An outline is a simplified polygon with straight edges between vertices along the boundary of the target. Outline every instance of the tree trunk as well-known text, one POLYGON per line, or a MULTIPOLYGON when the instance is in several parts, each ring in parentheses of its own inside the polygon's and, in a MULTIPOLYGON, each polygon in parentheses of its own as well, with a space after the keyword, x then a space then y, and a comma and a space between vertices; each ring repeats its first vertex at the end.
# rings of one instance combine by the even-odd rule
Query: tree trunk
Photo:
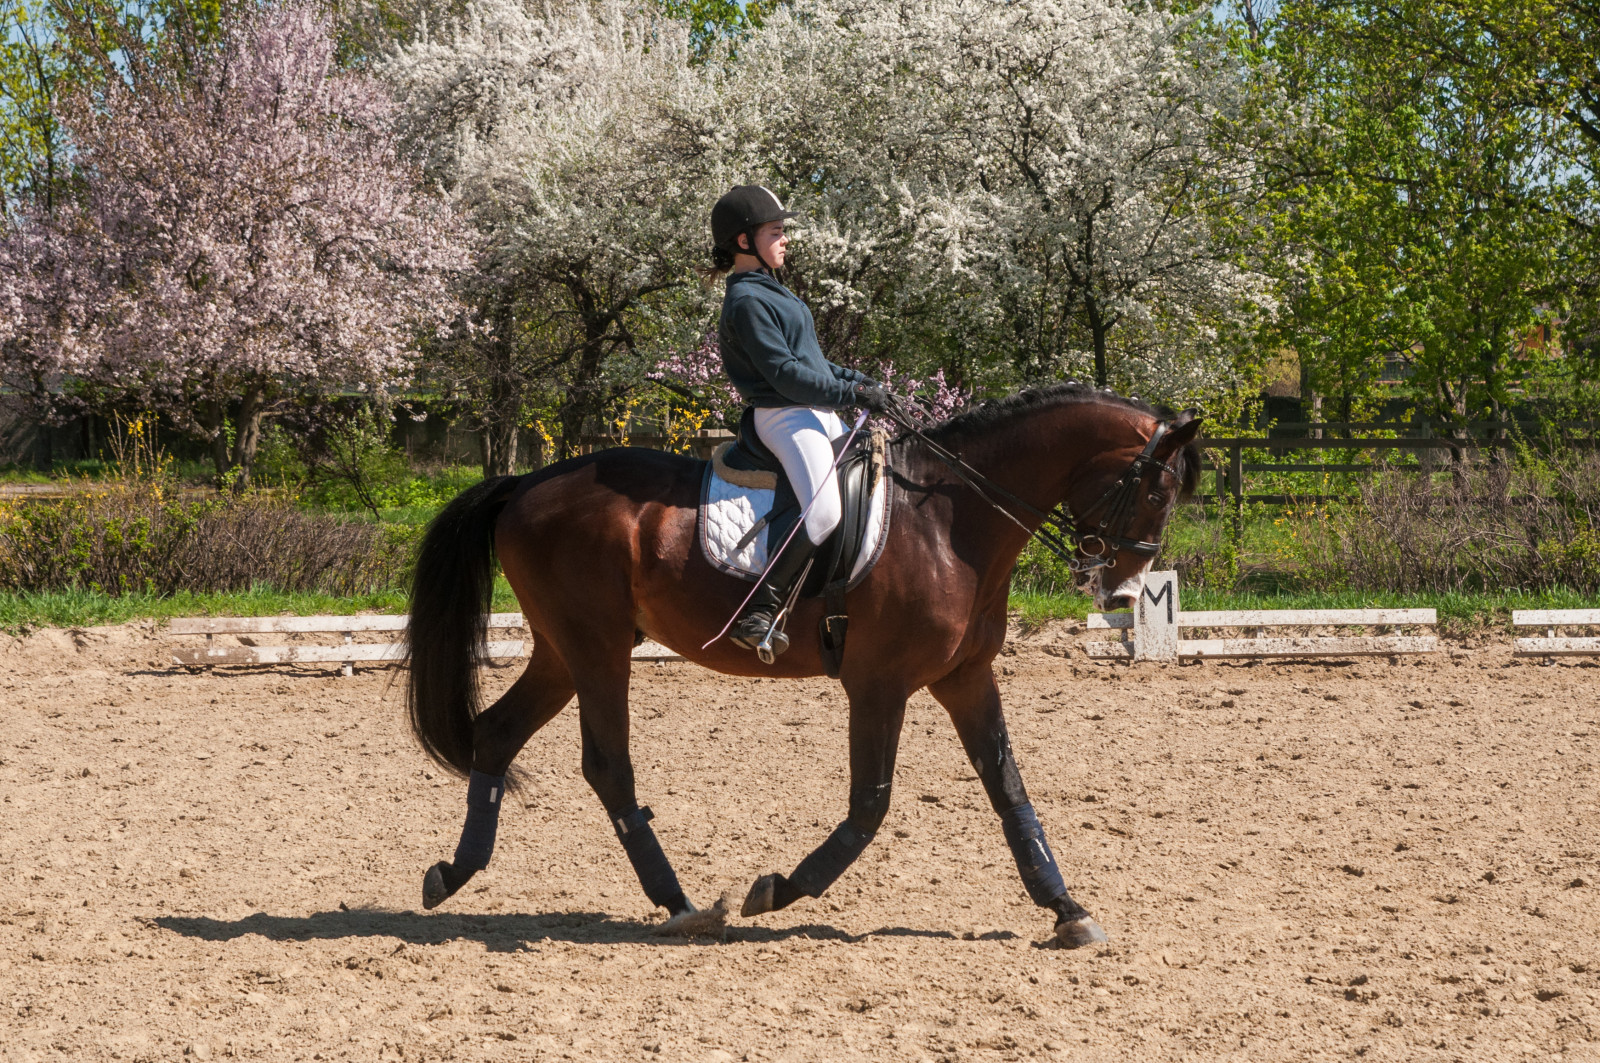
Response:
POLYGON ((201 423, 208 433, 208 443, 216 475, 216 484, 219 490, 223 487, 230 464, 228 446, 226 435, 226 405, 220 400, 213 400, 205 404, 201 418, 201 423))
POLYGON ((253 466, 259 444, 266 409, 263 390, 259 387, 252 387, 247 389, 242 398, 234 443, 231 456, 233 467, 240 471, 234 483, 235 494, 245 492, 251 485, 253 466))
POLYGON ((560 413, 562 428, 561 457, 577 454, 586 427, 591 421, 597 425, 603 423, 607 398, 601 382, 601 375, 610 342, 611 315, 601 311, 602 302, 587 289, 574 290, 574 296, 585 317, 585 340, 580 350, 560 413))
POLYGON ((1098 305, 1092 297, 1086 300, 1086 312, 1093 340, 1095 365, 1095 378, 1096 386, 1102 389, 1108 387, 1107 337, 1110 327, 1099 311, 1098 305))
POLYGON ((517 459, 519 430, 523 416, 523 396, 521 384, 513 371, 509 341, 496 339, 506 344, 502 351, 504 358, 496 367, 497 371, 490 384, 488 400, 484 409, 479 434, 483 473, 486 478, 513 474, 517 459))
POLYGON ((513 474, 517 458, 519 428, 516 417, 505 417, 501 416, 486 423, 479 433, 483 473, 486 478, 513 474))
MULTIPOLYGON (((1321 422, 1323 399, 1314 389, 1311 368, 1303 356, 1300 356, 1300 392, 1303 414, 1308 422, 1321 422)), ((1308 430, 1308 439, 1322 439, 1322 431, 1319 427, 1308 430)))
POLYGON ((483 473, 486 478, 513 474, 517 462, 519 429, 523 421, 528 382, 516 363, 516 320, 513 302, 501 292, 485 310, 484 318, 492 325, 479 350, 483 360, 485 388, 478 411, 479 446, 483 473))

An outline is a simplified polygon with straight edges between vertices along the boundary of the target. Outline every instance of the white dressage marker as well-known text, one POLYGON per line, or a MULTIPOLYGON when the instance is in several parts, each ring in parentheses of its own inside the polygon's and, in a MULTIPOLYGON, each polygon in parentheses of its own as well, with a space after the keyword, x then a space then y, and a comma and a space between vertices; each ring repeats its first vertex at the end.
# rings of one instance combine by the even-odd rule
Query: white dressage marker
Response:
MULTIPOLYGON (((410 617, 403 615, 363 615, 351 616, 183 618, 170 621, 168 632, 175 635, 206 635, 205 648, 174 650, 174 661, 179 664, 194 667, 325 662, 342 662, 342 675, 352 676, 354 662, 392 661, 402 659, 404 648, 401 642, 353 643, 355 632, 404 631, 410 617), (344 642, 338 645, 292 645, 215 647, 213 637, 218 634, 303 634, 308 633, 342 633, 344 642)), ((486 645, 488 658, 516 658, 527 653, 524 640, 488 641, 486 645)), ((683 659, 657 643, 646 641, 632 651, 634 660, 659 661, 683 659)), ((525 628, 522 613, 494 613, 487 618, 489 629, 525 628)))
POLYGON ((1185 628, 1234 628, 1435 625, 1435 609, 1294 610, 1229 611, 1181 611, 1176 572, 1150 572, 1134 612, 1088 615, 1090 630, 1123 630, 1123 640, 1090 642, 1086 648, 1089 656, 1102 659, 1165 660, 1208 658, 1270 658, 1408 654, 1435 652, 1438 640, 1432 635, 1310 636, 1184 639, 1179 632, 1185 628))

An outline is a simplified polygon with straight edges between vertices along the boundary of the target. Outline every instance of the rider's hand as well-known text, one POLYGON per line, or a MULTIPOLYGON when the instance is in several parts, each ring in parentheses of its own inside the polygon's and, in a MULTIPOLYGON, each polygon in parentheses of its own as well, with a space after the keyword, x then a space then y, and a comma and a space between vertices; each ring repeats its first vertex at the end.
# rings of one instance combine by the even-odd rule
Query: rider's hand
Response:
POLYGON ((872 381, 867 381, 856 385, 854 396, 855 404, 859 406, 874 412, 883 412, 888 408, 891 398, 888 392, 882 385, 872 381))

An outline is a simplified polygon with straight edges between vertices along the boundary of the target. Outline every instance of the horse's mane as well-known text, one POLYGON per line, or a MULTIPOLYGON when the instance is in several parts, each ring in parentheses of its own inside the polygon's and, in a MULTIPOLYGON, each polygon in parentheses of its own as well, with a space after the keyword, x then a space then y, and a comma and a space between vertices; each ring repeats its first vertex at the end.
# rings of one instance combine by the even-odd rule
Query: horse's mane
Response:
MULTIPOLYGON (((1003 398, 985 401, 968 408, 927 429, 926 435, 939 442, 954 442, 978 432, 1005 424, 1019 414, 1065 404, 1099 404, 1123 407, 1161 419, 1170 420, 1177 414, 1167 406, 1155 406, 1134 398, 1129 398, 1079 382, 1072 381, 1039 388, 1029 388, 1003 398)), ((1191 443, 1183 447, 1182 497, 1191 497, 1196 487, 1203 466, 1198 444, 1191 443)))

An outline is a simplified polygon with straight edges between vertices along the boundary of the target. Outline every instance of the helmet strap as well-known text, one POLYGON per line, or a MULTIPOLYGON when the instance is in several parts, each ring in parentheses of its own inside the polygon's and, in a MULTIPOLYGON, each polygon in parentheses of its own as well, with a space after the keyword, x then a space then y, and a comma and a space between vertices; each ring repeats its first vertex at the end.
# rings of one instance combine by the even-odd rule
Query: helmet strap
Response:
POLYGON ((748 253, 757 259, 763 270, 777 280, 777 270, 769 264, 759 250, 756 239, 756 229, 752 228, 745 231, 749 246, 748 253))

